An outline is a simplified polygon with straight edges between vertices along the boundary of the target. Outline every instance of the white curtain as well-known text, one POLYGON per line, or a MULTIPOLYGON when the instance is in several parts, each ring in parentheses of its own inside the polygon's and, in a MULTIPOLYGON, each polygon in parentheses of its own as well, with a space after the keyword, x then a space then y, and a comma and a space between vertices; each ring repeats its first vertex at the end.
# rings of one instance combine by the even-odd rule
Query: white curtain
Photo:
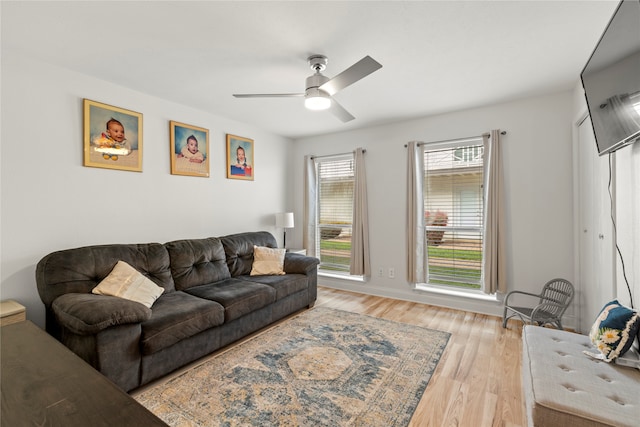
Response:
POLYGON ((424 159, 423 152, 418 142, 413 141, 408 143, 407 158, 407 221, 406 223, 408 263, 407 274, 407 279, 409 283, 413 284, 426 282, 425 267, 425 240, 423 184, 424 174, 424 159))
POLYGON ((315 229, 317 210, 317 172, 315 163, 311 155, 307 155, 304 160, 305 164, 304 169, 305 169, 304 182, 305 189, 304 196, 304 212, 303 245, 307 252, 308 256, 317 257, 321 254, 316 254, 316 233, 315 229))
POLYGON ((368 218, 368 206, 367 195, 366 174, 364 160, 364 152, 362 148, 357 148, 354 152, 354 176, 355 180, 354 185, 352 232, 350 269, 350 275, 361 275, 367 277, 371 276, 369 245, 368 218))
POLYGON ((483 292, 488 294, 503 293, 507 292, 506 273, 505 240, 505 232, 503 200, 503 173, 500 134, 500 130, 492 130, 490 134, 483 134, 485 179, 485 195, 486 205, 485 209, 483 251, 484 274, 482 286, 483 292))

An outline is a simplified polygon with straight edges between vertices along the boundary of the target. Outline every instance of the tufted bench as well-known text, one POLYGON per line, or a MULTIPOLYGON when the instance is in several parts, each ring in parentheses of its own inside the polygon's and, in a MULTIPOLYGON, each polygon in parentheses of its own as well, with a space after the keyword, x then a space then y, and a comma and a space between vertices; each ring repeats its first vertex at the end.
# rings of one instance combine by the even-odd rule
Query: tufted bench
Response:
POLYGON ((522 364, 523 385, 529 426, 560 426, 564 427, 621 426, 637 427, 640 423, 640 370, 593 359, 584 354, 583 350, 593 350, 589 337, 565 331, 528 325, 523 328, 522 343, 523 360, 522 364))

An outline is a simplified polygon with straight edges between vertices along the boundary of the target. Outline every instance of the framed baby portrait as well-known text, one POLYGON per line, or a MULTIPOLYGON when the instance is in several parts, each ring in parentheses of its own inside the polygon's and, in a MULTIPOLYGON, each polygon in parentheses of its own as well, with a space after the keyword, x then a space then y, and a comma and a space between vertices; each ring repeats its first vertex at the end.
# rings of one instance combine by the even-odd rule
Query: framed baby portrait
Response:
POLYGON ((83 134, 84 144, 84 166, 142 172, 142 114, 132 111, 90 100, 84 98, 83 103, 84 118, 83 134))
POLYGON ((227 150, 227 178, 234 179, 249 180, 253 180, 255 171, 254 154, 254 140, 238 136, 226 134, 227 150))
POLYGON ((204 177, 209 177, 209 131, 206 129, 173 121, 170 121, 170 144, 171 174, 204 177))

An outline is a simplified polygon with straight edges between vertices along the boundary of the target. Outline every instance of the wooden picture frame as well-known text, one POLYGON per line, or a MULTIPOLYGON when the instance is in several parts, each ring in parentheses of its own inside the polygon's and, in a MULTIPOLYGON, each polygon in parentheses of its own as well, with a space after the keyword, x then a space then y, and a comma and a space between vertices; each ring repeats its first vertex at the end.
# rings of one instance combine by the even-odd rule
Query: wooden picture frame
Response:
POLYGON ((255 173, 254 140, 234 135, 226 134, 227 152, 227 178, 231 179, 250 180, 254 180, 255 173))
POLYGON ((84 166, 131 171, 142 172, 142 155, 143 151, 142 126, 142 114, 129 110, 86 99, 83 99, 83 108, 84 166))
POLYGON ((170 121, 170 144, 171 174, 202 177, 210 177, 209 133, 208 129, 182 123, 174 121, 170 121))

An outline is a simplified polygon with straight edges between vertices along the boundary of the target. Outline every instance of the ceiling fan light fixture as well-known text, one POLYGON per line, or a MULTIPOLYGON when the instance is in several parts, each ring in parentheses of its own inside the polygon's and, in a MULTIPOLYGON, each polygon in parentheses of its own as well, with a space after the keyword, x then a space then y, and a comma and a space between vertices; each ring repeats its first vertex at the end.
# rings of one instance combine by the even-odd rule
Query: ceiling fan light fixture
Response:
POLYGON ((283 93, 261 94, 232 94, 237 98, 268 98, 305 97, 305 107, 310 110, 328 110, 341 121, 346 123, 356 118, 340 105, 332 96, 347 87, 367 76, 383 66, 370 57, 366 56, 331 79, 322 74, 326 67, 328 60, 325 55, 311 55, 308 59, 308 63, 314 74, 308 77, 305 82, 305 93, 283 93))
POLYGON ((310 110, 325 110, 331 107, 331 99, 328 94, 316 88, 312 88, 307 90, 305 100, 305 107, 310 110))
POLYGON ((312 110, 325 110, 331 107, 331 100, 327 97, 318 96, 316 97, 310 97, 305 99, 305 108, 312 110))

